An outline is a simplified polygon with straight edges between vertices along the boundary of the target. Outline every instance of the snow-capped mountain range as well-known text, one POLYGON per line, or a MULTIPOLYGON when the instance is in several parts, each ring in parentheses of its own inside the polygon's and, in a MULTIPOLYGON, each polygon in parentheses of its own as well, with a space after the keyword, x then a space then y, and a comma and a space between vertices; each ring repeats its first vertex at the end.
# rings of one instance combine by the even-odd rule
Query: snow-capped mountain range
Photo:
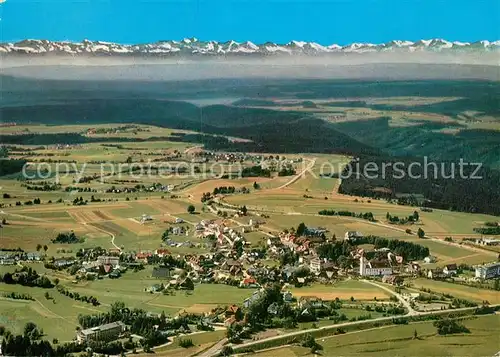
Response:
POLYGON ((361 43, 354 43, 343 46, 335 44, 326 46, 313 42, 294 41, 284 44, 279 44, 268 42, 261 44, 255 44, 249 41, 243 42, 229 41, 225 42, 209 41, 201 41, 195 38, 186 38, 180 41, 168 40, 153 43, 128 45, 107 42, 84 40, 80 42, 37 40, 25 40, 14 43, 0 43, 0 55, 45 55, 49 54, 66 55, 115 55, 150 56, 165 56, 178 55, 183 56, 204 55, 213 56, 246 55, 321 55, 343 53, 404 52, 416 52, 420 51, 439 52, 500 51, 500 40, 493 42, 488 41, 466 42, 452 42, 441 39, 420 40, 415 42, 396 40, 381 44, 361 43))

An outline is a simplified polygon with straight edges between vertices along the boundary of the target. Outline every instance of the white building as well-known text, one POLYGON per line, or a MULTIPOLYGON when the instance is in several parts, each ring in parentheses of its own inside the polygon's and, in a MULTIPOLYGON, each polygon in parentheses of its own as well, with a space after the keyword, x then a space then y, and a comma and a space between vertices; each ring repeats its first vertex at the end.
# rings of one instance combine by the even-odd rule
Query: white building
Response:
POLYGON ((446 265, 443 269, 443 273, 448 276, 456 275, 458 272, 458 268, 456 264, 449 264, 451 265, 446 265))
POLYGON ((424 260, 425 263, 428 264, 436 262, 436 261, 435 257, 431 256, 427 256, 429 257, 425 257, 424 260))
POLYGON ((322 260, 318 257, 315 257, 310 260, 309 268, 312 273, 319 274, 321 271, 322 264, 322 260))
POLYGON ((486 238, 484 238, 480 240, 479 243, 483 245, 493 246, 500 245, 500 239, 486 238))
POLYGON ((484 279, 488 279, 498 277, 500 276, 500 263, 493 263, 484 265, 480 266, 475 267, 475 277, 477 278, 484 279))
POLYGON ((114 322, 82 330, 77 331, 77 339, 78 343, 82 343, 90 340, 99 341, 110 341, 118 339, 125 329, 125 325, 120 321, 116 321, 118 322, 114 322))
POLYGON ((361 255, 360 260, 360 276, 373 276, 392 275, 393 271, 391 267, 384 263, 378 262, 373 262, 367 261, 365 257, 361 255))
POLYGON ((362 238, 363 236, 363 234, 357 231, 349 231, 345 233, 345 235, 344 239, 349 241, 350 240, 355 240, 357 238, 362 238))
POLYGON ((119 265, 119 257, 111 256, 100 256, 97 258, 97 262, 101 265, 110 265, 114 268, 119 265))

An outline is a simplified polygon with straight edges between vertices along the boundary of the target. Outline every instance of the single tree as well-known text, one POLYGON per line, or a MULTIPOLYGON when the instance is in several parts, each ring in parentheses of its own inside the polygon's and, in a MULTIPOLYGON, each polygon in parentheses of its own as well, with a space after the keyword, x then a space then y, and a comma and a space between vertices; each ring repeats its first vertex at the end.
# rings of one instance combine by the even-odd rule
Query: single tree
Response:
POLYGON ((304 235, 305 232, 307 228, 304 222, 301 222, 298 226, 296 230, 296 232, 297 236, 301 236, 304 235))
POLYGON ((42 249, 42 245, 41 244, 37 244, 36 249, 38 251, 40 251, 42 249))
POLYGON ((48 248, 48 246, 46 245, 43 246, 44 252, 47 252, 48 248))
POLYGON ((187 209, 187 212, 190 214, 194 214, 195 212, 195 206, 193 205, 189 205, 187 209))
POLYGON ((425 237, 425 233, 423 229, 421 228, 419 228, 417 234, 419 238, 423 238, 425 237))

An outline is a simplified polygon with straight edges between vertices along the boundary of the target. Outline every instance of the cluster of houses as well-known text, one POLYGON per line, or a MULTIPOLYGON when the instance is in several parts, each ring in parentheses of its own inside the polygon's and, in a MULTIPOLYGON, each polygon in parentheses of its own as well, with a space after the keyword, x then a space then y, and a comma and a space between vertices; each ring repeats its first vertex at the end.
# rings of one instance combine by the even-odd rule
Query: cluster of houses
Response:
POLYGON ((48 149, 63 150, 78 148, 80 148, 83 146, 79 144, 58 144, 54 145, 48 146, 48 149))
POLYGON ((256 223, 251 220, 249 226, 245 226, 240 228, 240 232, 233 228, 228 227, 224 219, 219 219, 217 220, 203 220, 198 223, 195 227, 196 235, 198 238, 202 238, 215 237, 219 250, 223 250, 224 248, 233 247, 236 242, 240 241, 244 244, 246 244, 246 241, 242 234, 247 232, 256 227, 256 223))
POLYGON ((307 227, 302 235, 300 236, 293 232, 284 231, 280 233, 278 237, 272 237, 268 238, 267 243, 269 247, 269 251, 277 256, 283 254, 287 248, 301 255, 308 255, 313 252, 314 245, 318 245, 324 243, 326 240, 325 234, 327 230, 323 228, 317 228, 307 227))
POLYGON ((159 184, 154 184, 150 186, 139 187, 139 185, 138 185, 131 187, 126 186, 122 187, 117 187, 113 186, 106 190, 107 193, 125 193, 148 192, 163 192, 167 193, 172 191, 173 190, 175 186, 171 184, 167 185, 159 184))
POLYGON ((442 268, 436 268, 427 270, 427 278, 432 279, 441 279, 450 277, 455 276, 458 274, 458 268, 456 264, 449 264, 442 268))
MULTIPOLYGON (((397 274, 418 275, 421 269, 420 265, 415 262, 404 262, 403 257, 393 253, 387 248, 382 248, 375 251, 377 258, 368 259, 364 249, 355 249, 349 253, 353 261, 359 261, 359 266, 356 271, 353 265, 349 268, 342 269, 334 263, 318 256, 315 250, 315 246, 321 244, 326 240, 325 236, 326 230, 322 228, 307 228, 303 235, 298 238, 295 233, 283 232, 277 237, 271 237, 267 239, 268 250, 268 254, 279 256, 285 253, 286 250, 291 250, 300 255, 299 263, 308 268, 311 274, 317 278, 322 279, 330 280, 334 278, 338 275, 352 274, 362 276, 382 277, 397 274)), ((350 231, 345 234, 345 240, 352 240, 363 237, 362 233, 354 231, 350 231)), ((286 276, 289 270, 293 270, 293 267, 285 267, 284 272, 286 276)))
POLYGON ((194 157, 191 162, 196 162, 201 163, 211 161, 223 161, 231 163, 238 162, 242 162, 247 161, 266 165, 272 162, 276 164, 277 163, 293 164, 302 162, 304 160, 301 158, 288 159, 284 156, 274 155, 265 156, 239 152, 219 152, 203 151, 199 150, 201 151, 194 152, 194 157))
POLYGON ((91 280, 97 278, 104 275, 110 278, 119 278, 123 272, 127 271, 127 267, 122 264, 121 266, 119 256, 115 255, 100 255, 94 260, 83 261, 81 264, 81 268, 77 271, 76 276, 79 278, 91 280))
POLYGON ((183 269, 161 266, 155 267, 152 272, 152 277, 159 279, 161 283, 154 284, 145 290, 152 292, 160 292, 168 288, 192 290, 194 288, 193 283, 217 283, 226 284, 229 282, 241 288, 256 288, 260 287, 253 275, 255 271, 250 268, 244 268, 257 260, 251 253, 245 253, 238 259, 218 253, 208 253, 203 255, 188 255, 184 256, 187 268, 183 269))
POLYGON ((26 261, 41 261, 43 258, 43 254, 38 252, 11 251, 0 251, 0 265, 15 265, 19 262, 26 261))
POLYGON ((500 239, 491 238, 481 237, 483 238, 473 239, 472 240, 475 244, 487 246, 496 246, 500 245, 500 239))

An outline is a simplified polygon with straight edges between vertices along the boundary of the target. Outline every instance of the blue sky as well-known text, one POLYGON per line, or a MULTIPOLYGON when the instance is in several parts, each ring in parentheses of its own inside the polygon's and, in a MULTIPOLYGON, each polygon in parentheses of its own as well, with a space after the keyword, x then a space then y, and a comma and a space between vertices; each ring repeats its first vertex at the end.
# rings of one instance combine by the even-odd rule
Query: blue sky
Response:
POLYGON ((193 36, 203 40, 248 40, 258 43, 269 41, 284 43, 293 39, 318 42, 323 44, 361 42, 382 42, 394 39, 415 40, 426 38, 442 38, 461 41, 496 40, 500 38, 500 0, 266 0, 197 0, 153 0, 141 1, 121 0, 8 0, 0 5, 0 41, 5 42, 31 38, 80 41, 84 38, 125 43, 135 43, 152 42, 164 39, 180 39, 193 36))

